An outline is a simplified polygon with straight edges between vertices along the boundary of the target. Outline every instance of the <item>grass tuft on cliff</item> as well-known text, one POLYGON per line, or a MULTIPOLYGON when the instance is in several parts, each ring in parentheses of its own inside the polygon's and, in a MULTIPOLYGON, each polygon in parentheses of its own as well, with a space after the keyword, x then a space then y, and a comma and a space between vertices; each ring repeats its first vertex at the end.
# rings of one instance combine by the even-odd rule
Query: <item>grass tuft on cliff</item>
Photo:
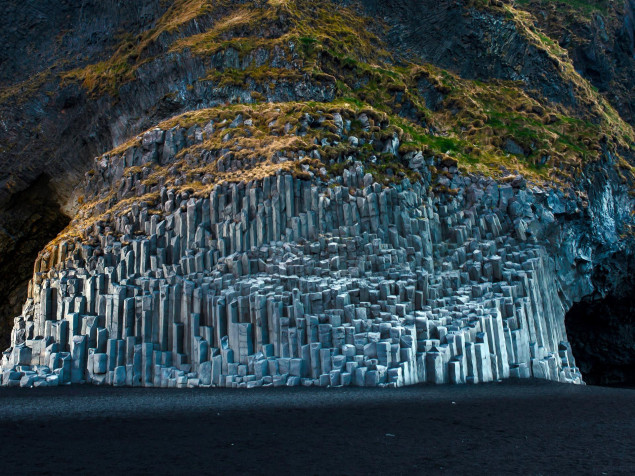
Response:
MULTIPOLYGON (((302 81, 334 85, 337 99, 360 107, 369 106, 390 116, 391 122, 403 132, 402 152, 422 150, 425 154, 452 156, 464 169, 496 176, 514 172, 522 173, 537 181, 565 181, 575 179, 586 164, 608 150, 619 156, 621 151, 631 149, 635 140, 633 130, 592 86, 576 72, 565 50, 536 27, 531 13, 502 2, 476 2, 473 6, 500 12, 530 43, 550 57, 557 66, 563 78, 571 84, 579 104, 578 110, 571 110, 526 93, 522 83, 492 80, 487 82, 465 79, 429 64, 396 61, 370 26, 383 28, 381 20, 362 17, 352 3, 349 8, 329 1, 285 0, 246 2, 226 0, 176 0, 153 29, 135 38, 128 38, 108 60, 65 74, 65 81, 79 81, 94 95, 109 94, 115 97, 123 84, 135 80, 137 72, 144 64, 164 55, 192 55, 206 59, 222 54, 233 59, 223 68, 210 68, 205 76, 197 79, 198 87, 251 89, 252 103, 269 102, 268 94, 282 84, 296 84, 302 81)), ((604 2, 572 1, 551 3, 584 11, 601 9, 604 2)))

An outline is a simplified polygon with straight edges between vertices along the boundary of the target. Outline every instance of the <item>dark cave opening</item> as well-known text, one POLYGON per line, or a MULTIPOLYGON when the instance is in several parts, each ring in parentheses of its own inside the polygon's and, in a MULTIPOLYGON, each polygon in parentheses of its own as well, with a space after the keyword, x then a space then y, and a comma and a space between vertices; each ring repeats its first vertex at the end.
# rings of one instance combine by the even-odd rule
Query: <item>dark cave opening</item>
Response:
POLYGON ((55 199, 56 194, 50 183, 50 178, 43 173, 25 189, 14 194, 9 200, 0 215, 0 274, 3 278, 0 282, 0 349, 3 350, 10 345, 10 332, 13 325, 13 318, 21 314, 27 295, 27 285, 32 276, 34 263, 39 252, 62 230, 66 227, 70 220, 62 211, 59 204, 55 199))
POLYGON ((603 297, 588 297, 573 305, 566 315, 565 322, 568 338, 577 364, 587 384, 600 385, 635 386, 635 282, 631 276, 613 288, 613 292, 603 297))

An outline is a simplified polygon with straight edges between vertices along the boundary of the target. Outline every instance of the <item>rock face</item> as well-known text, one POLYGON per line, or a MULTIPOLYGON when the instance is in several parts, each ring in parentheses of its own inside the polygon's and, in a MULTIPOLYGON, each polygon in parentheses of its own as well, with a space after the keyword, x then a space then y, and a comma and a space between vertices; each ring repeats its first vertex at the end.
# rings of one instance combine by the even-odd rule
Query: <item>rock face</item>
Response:
MULTIPOLYGON (((317 1, 263 2, 178 0, 167 2, 88 2, 79 11, 72 5, 43 3, 35 28, 42 42, 1 29, 17 49, 41 52, 32 62, 10 52, 0 59, 17 73, 0 75, 0 165, 0 273, 15 273, 0 286, 4 308, 15 310, 10 347, 2 355, 2 385, 34 386, 79 383, 164 387, 209 386, 236 387, 314 385, 398 386, 419 383, 474 383, 511 378, 534 377, 574 383, 602 381, 606 361, 615 362, 623 381, 635 357, 631 337, 605 339, 594 317, 573 303, 594 301, 586 310, 619 309, 632 313, 621 284, 629 274, 619 264, 633 259, 634 131, 577 71, 565 52, 537 28, 532 17, 507 2, 317 1), (48 21, 69 26, 57 41, 47 27, 48 21), (135 32, 119 41, 110 33, 120 28, 135 32)), ((604 320, 621 337, 632 335, 632 318, 604 320)), ((14 4, 10 11, 19 17, 25 13, 14 4)))
MULTIPOLYGON (((341 175, 326 182, 314 176, 310 181, 282 172, 253 181, 219 184, 201 198, 163 186, 155 207, 135 203, 127 214, 113 214, 106 222, 92 228, 92 245, 62 241, 38 260, 23 315, 15 319, 11 349, 3 354, 3 384, 25 386, 88 382, 99 384, 172 387, 199 386, 246 387, 292 385, 347 386, 398 386, 419 383, 476 383, 511 378, 539 378, 578 383, 582 382, 567 340, 564 319, 567 306, 553 258, 531 236, 545 234, 566 204, 539 189, 528 190, 520 179, 510 185, 448 171, 462 192, 457 196, 430 194, 430 168, 445 167, 433 158, 409 160, 418 167, 420 180, 386 187, 376 182, 351 155, 341 175)), ((158 128, 142 136, 150 157, 160 155, 170 164, 179 150, 169 138, 183 135, 177 127, 166 134, 158 128)), ((126 182, 117 172, 120 157, 135 157, 133 149, 117 156, 98 159, 107 176, 90 176, 87 191, 106 180, 117 190, 126 182)), ((244 121, 240 115, 226 122, 232 127, 244 121)), ((141 182, 126 193, 138 196, 141 182)))
POLYGON ((563 48, 567 50, 577 70, 605 95, 624 119, 633 124, 635 120, 635 97, 632 86, 635 81, 635 0, 625 0, 600 4, 589 3, 584 9, 564 3, 556 5, 552 2, 540 0, 532 0, 522 7, 532 12, 538 25, 563 48))
MULTIPOLYGON (((535 377, 580 383, 564 327, 564 306, 558 294, 553 266, 543 248, 523 243, 525 229, 510 230, 510 217, 490 208, 484 199, 465 209, 455 202, 432 201, 422 186, 405 182, 386 189, 374 182, 363 188, 364 172, 359 163, 347 175, 346 185, 326 188, 282 174, 241 187, 235 184, 216 187, 208 198, 181 200, 176 211, 161 217, 140 211, 126 233, 136 235, 129 244, 103 237, 100 246, 71 250, 60 243, 59 259, 68 263, 56 278, 33 281, 25 315, 17 318, 12 336, 12 350, 4 355, 5 385, 87 381, 117 385, 168 386, 354 385, 365 386, 403 385, 421 382, 442 383, 484 382, 512 377, 535 377)), ((511 188, 502 188, 499 204, 514 198, 511 188)))
POLYGON ((371 15, 386 19, 391 28, 385 33, 388 44, 400 45, 394 49, 395 53, 409 59, 416 57, 449 70, 457 72, 463 78, 491 78, 522 81, 525 88, 540 92, 542 98, 576 107, 576 97, 570 93, 574 86, 559 73, 557 63, 542 49, 528 41, 518 24, 501 16, 500 12, 476 9, 467 14, 461 2, 431 0, 386 2, 379 0, 362 1, 364 11, 371 15))
POLYGON ((69 220, 70 210, 65 208, 73 187, 84 172, 85 158, 101 153, 99 128, 91 118, 92 108, 74 86, 60 86, 60 75, 65 71, 102 60, 115 50, 122 33, 131 34, 147 30, 165 10, 158 1, 139 1, 87 0, 80 2, 64 0, 27 1, 7 0, 3 5, 3 13, 0 19, 0 100, 0 191, 0 275, 7 277, 0 286, 0 339, 3 345, 8 341, 10 324, 6 317, 19 311, 24 297, 32 263, 43 246, 62 230, 69 220), (84 131, 77 140, 79 128, 84 131))
MULTIPOLYGON (((4 270, 4 278, 0 283, 0 314, 7 315, 15 314, 15 310, 21 308, 26 298, 29 278, 24 278, 32 274, 33 259, 41 250, 41 243, 50 241, 57 235, 58 231, 66 226, 70 220, 61 212, 58 204, 50 198, 52 194, 48 177, 42 176, 28 188, 14 196, 0 213, 0 270, 4 270)), ((12 322, 0 320, 0 333, 10 335, 12 322)))

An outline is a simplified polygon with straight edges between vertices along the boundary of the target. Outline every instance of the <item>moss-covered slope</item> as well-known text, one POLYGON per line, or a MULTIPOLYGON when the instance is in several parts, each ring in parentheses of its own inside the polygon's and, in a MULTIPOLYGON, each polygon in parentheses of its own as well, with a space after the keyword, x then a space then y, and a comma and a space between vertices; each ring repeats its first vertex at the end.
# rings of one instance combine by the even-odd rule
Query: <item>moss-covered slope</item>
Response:
MULTIPOLYGON (((526 82, 492 78, 487 81, 468 79, 425 62, 426 58, 405 58, 398 46, 387 44, 381 30, 388 32, 391 26, 363 16, 363 5, 339 6, 331 2, 281 1, 260 2, 200 1, 177 1, 158 22, 156 27, 133 40, 124 42, 110 59, 63 74, 63 81, 79 81, 91 95, 108 94, 116 98, 126 83, 140 80, 141 71, 160 57, 187 53, 204 59, 223 56, 223 60, 186 87, 191 88, 231 88, 249 93, 247 101, 256 103, 270 100, 279 85, 290 87, 304 80, 333 88, 333 98, 361 106, 368 105, 393 116, 392 120, 405 134, 403 149, 424 149, 425 153, 454 155, 465 167, 495 174, 512 169, 541 178, 558 180, 574 178, 584 163, 597 157, 603 147, 618 152, 631 147, 634 138, 632 128, 622 121, 614 110, 574 69, 565 51, 534 27, 526 13, 507 5, 477 4, 471 9, 479 14, 497 15, 507 23, 525 43, 525 48, 535 50, 554 65, 559 76, 550 80, 567 87, 574 100, 547 101, 545 92, 529 91, 526 82)), ((629 164, 620 162, 625 174, 630 174, 629 164)))

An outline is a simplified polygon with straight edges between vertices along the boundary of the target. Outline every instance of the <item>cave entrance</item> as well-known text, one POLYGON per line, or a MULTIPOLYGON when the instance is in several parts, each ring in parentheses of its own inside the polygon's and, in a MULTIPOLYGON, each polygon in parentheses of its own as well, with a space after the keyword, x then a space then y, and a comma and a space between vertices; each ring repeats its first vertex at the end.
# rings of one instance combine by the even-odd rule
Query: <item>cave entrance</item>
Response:
POLYGON ((635 387, 635 281, 632 276, 614 287, 614 291, 604 297, 588 297, 577 303, 566 313, 565 320, 567 333, 574 357, 586 383, 592 385, 603 385, 635 387))
POLYGON ((47 175, 42 174, 25 189, 14 194, 0 209, 0 291, 0 349, 3 350, 10 345, 10 334, 14 318, 22 313, 22 307, 26 299, 28 282, 32 278, 34 263, 38 254, 56 235, 66 227, 70 220, 62 211, 59 204, 55 199, 56 194, 47 175))

